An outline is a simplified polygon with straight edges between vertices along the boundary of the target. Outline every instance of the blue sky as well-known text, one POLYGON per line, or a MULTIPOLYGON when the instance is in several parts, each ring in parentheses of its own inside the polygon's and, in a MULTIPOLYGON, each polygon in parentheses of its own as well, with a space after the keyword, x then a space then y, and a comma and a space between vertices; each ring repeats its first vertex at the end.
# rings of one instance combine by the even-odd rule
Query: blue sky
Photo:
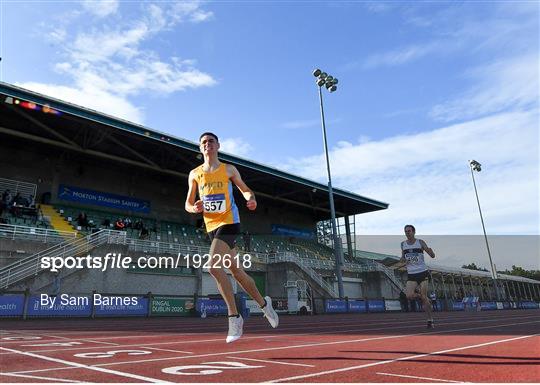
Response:
POLYGON ((422 234, 481 234, 481 228, 467 161, 475 157, 484 167, 477 179, 488 234, 539 234, 539 135, 539 3, 535 1, 491 2, 430 2, 306 1, 138 2, 104 1, 45 2, 1 1, 1 80, 137 122, 157 130, 195 141, 201 131, 213 130, 221 137, 223 150, 313 179, 326 182, 317 91, 312 72, 317 66, 340 79, 337 93, 323 93, 335 186, 390 203, 389 210, 357 217, 357 229, 363 234, 400 234, 404 223, 415 223, 422 234))

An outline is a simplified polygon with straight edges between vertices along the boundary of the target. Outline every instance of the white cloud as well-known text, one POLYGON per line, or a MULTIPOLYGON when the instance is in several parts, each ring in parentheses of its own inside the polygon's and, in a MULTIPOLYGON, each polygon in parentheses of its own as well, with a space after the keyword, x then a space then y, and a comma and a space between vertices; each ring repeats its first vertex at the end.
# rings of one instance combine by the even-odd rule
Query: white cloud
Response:
POLYGON ((436 43, 428 43, 422 44, 412 45, 387 52, 370 55, 363 63, 363 69, 370 69, 385 66, 398 66, 423 57, 437 50, 439 45, 436 43))
POLYGON ((182 22, 187 20, 196 23, 206 21, 213 17, 213 13, 200 8, 201 1, 182 1, 174 3, 171 9, 171 14, 173 18, 176 22, 182 22))
POLYGON ((401 8, 405 22, 420 29, 421 36, 429 36, 429 40, 425 41, 415 42, 382 52, 376 52, 364 59, 354 59, 340 67, 341 71, 349 71, 357 69, 372 69, 387 66, 397 66, 409 63, 426 57, 447 55, 457 52, 466 52, 467 55, 476 54, 481 51, 492 53, 493 51, 514 54, 528 50, 532 47, 538 47, 538 4, 534 2, 526 3, 506 3, 502 2, 479 13, 474 4, 467 4, 458 7, 452 6, 438 8, 435 12, 429 12, 429 16, 423 14, 425 10, 423 7, 407 7, 401 8))
POLYGON ((374 2, 366 2, 364 5, 367 10, 373 13, 383 13, 387 12, 393 8, 389 3, 387 3, 372 1, 374 2))
POLYGON ((253 149, 252 145, 245 141, 244 139, 236 137, 237 138, 230 138, 220 139, 220 151, 235 155, 242 157, 247 157, 252 154, 253 149))
POLYGON ((142 109, 135 106, 126 99, 111 93, 105 92, 98 87, 94 88, 85 88, 81 89, 72 87, 52 84, 46 84, 34 82, 16 83, 15 85, 40 93, 71 103, 96 110, 117 117, 137 123, 142 123, 144 120, 144 115, 142 109))
MULTIPOLYGON (((481 202, 488 232, 503 234, 537 234, 540 230, 538 226, 539 211, 538 207, 539 195, 538 130, 538 111, 523 111, 496 115, 413 135, 405 135, 364 143, 339 145, 330 152, 331 168, 335 186, 369 197, 390 203, 389 209, 357 216, 357 232, 361 234, 392 234, 401 233, 403 224, 414 222, 424 233, 439 234, 479 234, 481 230, 468 163, 468 159, 476 159, 484 165, 482 172, 476 175, 481 202)), ((323 182, 326 174, 324 156, 320 155, 291 160, 285 168, 290 172, 323 182)))
POLYGON ((432 118, 442 121, 451 121, 467 119, 505 110, 509 107, 526 108, 538 103, 539 77, 540 59, 535 51, 534 53, 502 60, 471 70, 469 76, 477 80, 476 85, 453 99, 444 103, 436 105, 432 110, 430 114, 432 118))
POLYGON ((98 17, 102 18, 110 15, 116 13, 119 4, 118 0, 83 0, 82 3, 84 10, 98 17))
MULTIPOLYGON (((144 117, 140 110, 129 101, 129 97, 145 92, 161 95, 167 95, 175 92, 202 87, 214 86, 216 82, 211 75, 196 68, 197 62, 192 59, 184 59, 172 56, 164 60, 160 58, 157 52, 143 47, 143 43, 147 43, 161 32, 170 30, 177 24, 187 22, 198 23, 211 18, 212 14, 201 9, 201 3, 196 1, 150 4, 144 3, 140 5, 141 13, 138 19, 114 23, 103 17, 118 12, 118 1, 88 1, 83 3, 85 10, 103 18, 91 27, 76 33, 80 19, 85 13, 71 14, 68 22, 60 20, 61 27, 52 26, 52 31, 47 34, 48 38, 62 43, 63 58, 54 65, 56 72, 69 78, 71 83, 66 85, 29 83, 35 89, 39 88, 48 92, 58 91, 62 97, 75 96, 78 103, 113 115, 140 122, 144 117), (104 104, 106 108, 96 108, 104 104)), ((54 97, 61 97, 55 94, 49 94, 54 97)))

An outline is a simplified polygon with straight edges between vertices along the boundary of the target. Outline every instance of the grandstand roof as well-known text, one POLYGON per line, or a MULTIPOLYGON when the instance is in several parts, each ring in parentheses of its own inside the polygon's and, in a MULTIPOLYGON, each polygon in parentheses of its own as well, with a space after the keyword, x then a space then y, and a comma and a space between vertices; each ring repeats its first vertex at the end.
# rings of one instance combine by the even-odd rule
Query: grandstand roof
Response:
MULTIPOLYGON (((428 261, 427 264, 430 269, 434 272, 454 274, 467 276, 471 276, 490 279, 492 278, 491 272, 454 267, 450 267, 432 263, 428 261)), ((498 279, 523 282, 537 284, 540 282, 538 281, 524 277, 513 275, 504 274, 498 273, 497 275, 498 279)))
MULTIPOLYGON (((187 140, 178 138, 149 128, 15 86, 0 81, 0 115, 2 119, 0 126, 0 135, 18 139, 28 140, 114 161, 120 162, 186 178, 190 170, 201 163, 198 144, 187 140), (38 106, 34 109, 15 103, 15 99, 34 103, 38 106), (41 106, 48 106, 62 114, 45 113, 41 106)), ((220 153, 221 159, 237 166, 247 184, 251 184, 258 196, 311 209, 317 220, 327 219, 329 215, 328 189, 326 185, 230 154, 220 153)), ((388 204, 344 190, 334 188, 335 209, 338 216, 354 215, 388 208, 388 204)))

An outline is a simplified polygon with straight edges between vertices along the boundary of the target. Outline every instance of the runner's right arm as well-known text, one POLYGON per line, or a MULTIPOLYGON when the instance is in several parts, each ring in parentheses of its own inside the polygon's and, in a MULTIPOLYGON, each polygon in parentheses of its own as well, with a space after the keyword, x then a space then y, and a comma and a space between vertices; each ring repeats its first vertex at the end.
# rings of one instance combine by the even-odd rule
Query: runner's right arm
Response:
POLYGON ((202 200, 196 200, 196 195, 198 186, 194 175, 194 170, 192 170, 189 175, 188 180, 188 191, 185 203, 185 210, 188 212, 193 214, 197 213, 201 213, 203 210, 203 204, 202 200))

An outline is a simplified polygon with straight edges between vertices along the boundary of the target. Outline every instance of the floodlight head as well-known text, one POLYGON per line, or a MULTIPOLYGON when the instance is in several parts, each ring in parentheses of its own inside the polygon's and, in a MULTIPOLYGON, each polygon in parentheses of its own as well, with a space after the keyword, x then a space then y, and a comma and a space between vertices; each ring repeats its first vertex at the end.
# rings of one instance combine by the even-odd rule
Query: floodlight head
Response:
POLYGON ((320 73, 318 77, 321 79, 326 79, 328 75, 326 72, 321 72, 323 73, 320 73))
POLYGON ((325 80, 327 83, 332 82, 334 78, 332 78, 334 77, 330 75, 328 76, 327 76, 325 80))
POLYGON ((316 82, 319 87, 323 86, 325 84, 325 80, 323 79, 318 79, 317 82, 316 82))
POLYGON ((333 85, 329 88, 330 93, 331 92, 333 92, 337 90, 337 86, 333 85))
POLYGON ((475 160, 470 160, 469 163, 472 170, 479 172, 481 171, 481 164, 475 160))
POLYGON ((313 75, 316 77, 318 77, 321 73, 322 71, 320 69, 316 69, 313 71, 313 75))
POLYGON ((338 84, 338 79, 336 78, 333 79, 333 84, 336 85, 338 84))

